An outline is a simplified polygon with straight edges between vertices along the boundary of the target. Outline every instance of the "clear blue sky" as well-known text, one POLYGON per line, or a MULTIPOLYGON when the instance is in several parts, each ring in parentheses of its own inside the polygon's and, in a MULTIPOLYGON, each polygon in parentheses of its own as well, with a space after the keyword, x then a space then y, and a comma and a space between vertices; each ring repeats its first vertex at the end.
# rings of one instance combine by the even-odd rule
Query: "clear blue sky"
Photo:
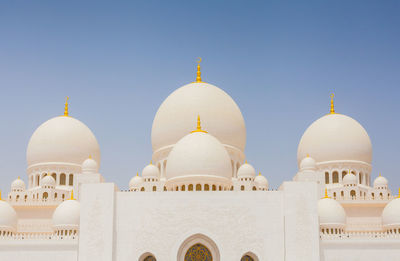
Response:
POLYGON ((0 111, 2 122, 0 129, 0 189, 8 193, 11 181, 19 175, 27 181, 25 156, 27 143, 34 130, 47 119, 62 114, 65 96, 70 96, 70 114, 87 124, 95 134, 100 144, 102 153, 101 171, 107 181, 115 181, 121 189, 126 189, 129 179, 149 161, 152 153, 150 136, 153 117, 162 101, 175 89, 194 80, 196 57, 202 56, 202 79, 227 91, 241 108, 247 127, 247 141, 246 154, 250 162, 267 177, 273 187, 278 187, 283 181, 292 179, 297 170, 296 156, 298 143, 307 126, 329 111, 329 95, 334 91, 337 112, 346 114, 358 120, 367 129, 373 144, 373 179, 380 172, 389 179, 391 190, 400 186, 400 172, 398 166, 400 155, 400 89, 400 1, 356 1, 92 1, 0 1, 0 86, 1 94, 0 111))

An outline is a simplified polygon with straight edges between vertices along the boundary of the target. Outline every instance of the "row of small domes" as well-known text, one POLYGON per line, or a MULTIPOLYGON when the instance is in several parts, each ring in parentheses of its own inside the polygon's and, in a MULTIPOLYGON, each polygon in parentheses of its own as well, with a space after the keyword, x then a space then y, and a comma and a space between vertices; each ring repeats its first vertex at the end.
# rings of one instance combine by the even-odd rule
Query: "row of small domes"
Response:
MULTIPOLYGON (((71 199, 65 201, 58 205, 53 214, 52 222, 55 230, 60 229, 76 229, 79 227, 80 213, 80 203, 71 196, 71 199)), ((17 214, 13 207, 7 202, 0 199, 0 230, 4 231, 15 232, 17 228, 18 218, 17 214)))

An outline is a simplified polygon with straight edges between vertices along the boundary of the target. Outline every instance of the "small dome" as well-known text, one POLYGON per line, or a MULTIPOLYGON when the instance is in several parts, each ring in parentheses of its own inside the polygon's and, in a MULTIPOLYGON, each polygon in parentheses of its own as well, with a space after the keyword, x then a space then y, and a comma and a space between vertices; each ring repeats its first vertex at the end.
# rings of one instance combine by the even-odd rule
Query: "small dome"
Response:
POLYGON ((159 170, 156 166, 151 163, 145 167, 142 171, 142 177, 145 178, 158 178, 160 174, 159 171, 159 170))
POLYGON ((78 120, 68 116, 60 116, 48 120, 38 127, 31 137, 27 149, 27 160, 28 168, 39 164, 66 163, 80 166, 85 159, 90 155, 99 163, 100 161, 100 150, 99 145, 92 131, 84 124, 78 120))
POLYGON ((137 175, 132 178, 131 179, 129 183, 129 189, 131 190, 136 189, 140 189, 140 188, 142 185, 144 181, 144 179, 137 174, 137 175))
POLYGON ((237 175, 240 178, 250 177, 251 178, 256 176, 256 172, 254 168, 254 167, 246 162, 245 164, 242 164, 238 170, 237 175))
POLYGON ((300 166, 300 171, 308 170, 312 170, 313 171, 317 170, 316 162, 313 158, 308 155, 301 161, 300 166))
POLYGON ((55 229, 55 230, 70 229, 77 229, 79 228, 80 220, 80 204, 77 200, 71 199, 63 202, 57 207, 53 214, 53 225, 55 229))
POLYGON ((98 173, 98 165, 96 161, 90 156, 82 163, 82 173, 86 174, 93 173, 98 173))
POLYGON ((357 161, 371 164, 372 158, 372 145, 367 132, 357 121, 345 115, 341 114, 333 113, 324 116, 312 123, 305 132, 302 137, 298 146, 298 151, 297 156, 298 160, 298 164, 306 157, 307 153, 313 156, 317 163, 333 161, 357 161))
POLYGON ((382 224, 384 228, 384 229, 399 228, 400 228, 400 198, 395 198, 386 205, 382 213, 382 224))
POLYGON ((357 183, 357 178, 353 173, 349 173, 345 175, 343 179, 343 185, 356 185, 357 183))
POLYGON ((269 182, 268 181, 260 172, 259 175, 255 177, 255 180, 254 180, 259 190, 268 190, 269 186, 269 182))
POLYGON ((26 188, 24 181, 18 177, 18 179, 14 180, 11 185, 11 191, 24 191, 26 188))
POLYGON ((336 228, 344 228, 344 227, 346 223, 346 214, 344 208, 335 200, 328 197, 327 197, 320 199, 318 202, 318 210, 319 222, 321 227, 336 228))
POLYGON ((384 177, 379 175, 374 181, 373 186, 374 184, 374 188, 383 188, 381 187, 387 188, 388 184, 388 180, 384 177))
POLYGON ((188 182, 197 182, 204 181, 225 183, 227 185, 231 184, 232 171, 231 160, 225 147, 213 136, 201 130, 201 129, 185 136, 180 140, 176 144, 169 155, 166 170, 166 174, 167 182, 171 183, 178 180, 188 182))
POLYGON ((41 181, 41 187, 48 188, 54 188, 56 184, 56 183, 53 177, 48 175, 44 177, 41 181))
POLYGON ((17 221, 18 219, 17 214, 13 207, 8 203, 0 199, 0 231, 9 231, 13 232, 16 231, 17 225, 17 221))

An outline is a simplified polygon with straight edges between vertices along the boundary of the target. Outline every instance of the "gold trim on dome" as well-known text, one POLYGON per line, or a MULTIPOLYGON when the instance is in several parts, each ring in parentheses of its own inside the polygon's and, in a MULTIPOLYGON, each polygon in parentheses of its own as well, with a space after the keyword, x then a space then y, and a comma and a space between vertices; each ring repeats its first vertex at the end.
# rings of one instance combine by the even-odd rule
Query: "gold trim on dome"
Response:
POLYGON ((200 132, 207 133, 207 131, 202 130, 201 125, 200 115, 198 115, 197 120, 197 126, 196 130, 195 130, 190 133, 200 132))
POLYGON ((325 188, 325 194, 324 198, 330 198, 328 195, 327 188, 325 188))
POLYGON ((332 93, 330 97, 331 97, 330 113, 331 114, 335 114, 334 104, 333 97, 334 99, 334 94, 332 93))
POLYGON ((66 99, 64 111, 64 116, 69 116, 68 109, 68 102, 69 98, 67 95, 66 99))
POLYGON ((202 82, 201 75, 201 69, 200 64, 202 60, 201 56, 200 58, 199 56, 197 63, 197 71, 196 75, 197 73, 196 82, 198 83, 202 82))

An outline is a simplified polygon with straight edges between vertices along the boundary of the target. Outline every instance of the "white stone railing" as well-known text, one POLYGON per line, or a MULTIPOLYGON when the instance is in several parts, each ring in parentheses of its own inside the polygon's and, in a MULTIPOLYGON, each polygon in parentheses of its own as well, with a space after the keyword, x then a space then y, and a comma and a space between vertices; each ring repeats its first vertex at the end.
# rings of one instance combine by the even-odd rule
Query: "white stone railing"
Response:
POLYGON ((325 240, 342 240, 363 239, 396 239, 400 241, 400 234, 398 233, 377 232, 347 232, 339 234, 329 234, 320 232, 320 239, 325 240))
POLYGON ((14 233, 14 234, 7 236, 0 235, 0 241, 7 240, 68 240, 77 241, 78 239, 78 235, 68 235, 60 236, 53 233, 14 233))

